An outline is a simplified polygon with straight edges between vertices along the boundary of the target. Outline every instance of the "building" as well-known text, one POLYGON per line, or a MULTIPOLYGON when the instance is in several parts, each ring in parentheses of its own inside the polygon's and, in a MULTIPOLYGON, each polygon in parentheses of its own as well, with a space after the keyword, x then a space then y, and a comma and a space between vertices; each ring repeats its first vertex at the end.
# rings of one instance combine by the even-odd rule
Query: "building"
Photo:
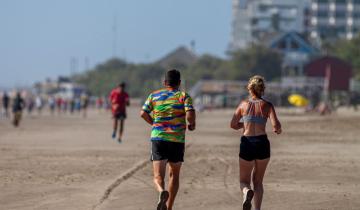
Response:
POLYGON ((45 98, 51 95, 52 96, 60 97, 66 99, 78 98, 82 94, 87 92, 86 88, 82 85, 72 82, 69 78, 65 77, 60 77, 55 81, 48 79, 46 81, 42 82, 35 83, 33 87, 36 95, 39 95, 45 98))
POLYGON ((305 75, 303 70, 305 65, 314 57, 319 55, 320 51, 311 44, 305 35, 294 31, 292 32, 284 33, 272 40, 268 45, 268 47, 279 52, 283 55, 283 66, 282 77, 301 77, 305 75))
POLYGON ((307 30, 310 34, 311 38, 318 41, 327 40, 332 41, 340 38, 347 39, 352 39, 356 34, 360 32, 360 0, 311 0, 310 9, 309 16, 310 14, 310 23, 307 30))
POLYGON ((325 56, 320 58, 319 58, 312 61, 305 66, 305 73, 308 77, 319 78, 324 81, 324 86, 330 91, 350 91, 350 85, 352 74, 352 69, 351 65, 344 61, 338 58, 329 56, 325 56), (327 80, 328 84, 325 84, 327 80))
POLYGON ((232 34, 229 49, 229 51, 245 48, 251 43, 260 41, 268 36, 273 36, 280 33, 292 31, 303 32, 305 29, 304 25, 306 15, 304 15, 307 0, 233 0, 233 11, 232 34))

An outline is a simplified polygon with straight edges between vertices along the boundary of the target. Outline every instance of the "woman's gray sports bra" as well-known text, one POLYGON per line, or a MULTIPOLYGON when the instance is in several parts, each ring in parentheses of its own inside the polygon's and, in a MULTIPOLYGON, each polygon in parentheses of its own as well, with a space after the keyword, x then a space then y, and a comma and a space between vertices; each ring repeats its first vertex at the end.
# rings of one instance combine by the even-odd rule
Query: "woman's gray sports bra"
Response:
POLYGON ((249 99, 249 100, 245 102, 246 104, 243 114, 242 118, 241 118, 240 122, 247 123, 252 123, 261 124, 265 125, 267 122, 268 114, 268 110, 266 104, 269 103, 262 99, 258 99, 254 100, 253 99, 249 99), (267 110, 262 110, 265 109, 267 110))

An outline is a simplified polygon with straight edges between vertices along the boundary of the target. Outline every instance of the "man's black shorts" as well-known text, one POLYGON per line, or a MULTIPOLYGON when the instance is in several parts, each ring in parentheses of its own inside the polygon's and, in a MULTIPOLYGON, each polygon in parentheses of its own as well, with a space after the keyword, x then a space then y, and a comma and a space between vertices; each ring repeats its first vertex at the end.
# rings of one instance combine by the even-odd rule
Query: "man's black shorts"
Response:
POLYGON ((159 141, 151 141, 151 161, 168 160, 168 162, 176 163, 179 162, 184 162, 185 144, 183 143, 172 142, 157 140, 159 141))
POLYGON ((116 113, 115 115, 114 113, 114 117, 113 115, 114 119, 120 120, 123 120, 127 118, 127 117, 126 113, 116 113))
POLYGON ((258 159, 259 160, 270 158, 270 143, 267 137, 267 135, 262 135, 260 136, 243 136, 241 137, 240 150, 239 157, 245 160, 250 161, 258 159))

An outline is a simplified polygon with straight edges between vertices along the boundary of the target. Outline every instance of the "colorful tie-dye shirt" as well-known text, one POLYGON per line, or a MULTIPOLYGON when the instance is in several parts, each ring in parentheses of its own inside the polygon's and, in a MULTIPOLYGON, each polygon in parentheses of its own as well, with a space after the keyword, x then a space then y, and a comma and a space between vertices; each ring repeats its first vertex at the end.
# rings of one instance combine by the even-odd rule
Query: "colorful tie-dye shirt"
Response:
POLYGON ((142 108, 142 110, 150 114, 152 113, 153 121, 153 125, 151 135, 151 140, 156 141, 156 140, 174 142, 185 143, 186 119, 186 111, 194 110, 193 106, 192 99, 188 94, 179 90, 169 89, 171 88, 166 88, 154 92, 150 94, 142 108))

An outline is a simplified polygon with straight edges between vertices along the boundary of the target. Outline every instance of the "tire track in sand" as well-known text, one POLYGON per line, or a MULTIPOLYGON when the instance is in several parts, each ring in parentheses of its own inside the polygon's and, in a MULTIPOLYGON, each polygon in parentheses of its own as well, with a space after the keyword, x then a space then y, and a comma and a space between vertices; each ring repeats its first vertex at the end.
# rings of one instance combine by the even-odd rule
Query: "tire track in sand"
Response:
MULTIPOLYGON (((97 203, 92 207, 92 210, 99 210, 101 206, 109 197, 114 190, 120 185, 124 182, 131 178, 133 176, 139 171, 144 168, 150 163, 149 159, 144 159, 136 164, 118 177, 109 187, 107 187, 103 195, 97 203)), ((193 143, 186 144, 186 149, 187 149, 195 142, 195 138, 192 142, 193 143)))
POLYGON ((107 200, 112 192, 121 184, 130 178, 138 171, 144 168, 149 164, 149 160, 147 159, 145 160, 143 160, 136 164, 118 177, 105 191, 103 195, 96 205, 94 205, 92 209, 95 210, 99 209, 102 204, 107 200))

